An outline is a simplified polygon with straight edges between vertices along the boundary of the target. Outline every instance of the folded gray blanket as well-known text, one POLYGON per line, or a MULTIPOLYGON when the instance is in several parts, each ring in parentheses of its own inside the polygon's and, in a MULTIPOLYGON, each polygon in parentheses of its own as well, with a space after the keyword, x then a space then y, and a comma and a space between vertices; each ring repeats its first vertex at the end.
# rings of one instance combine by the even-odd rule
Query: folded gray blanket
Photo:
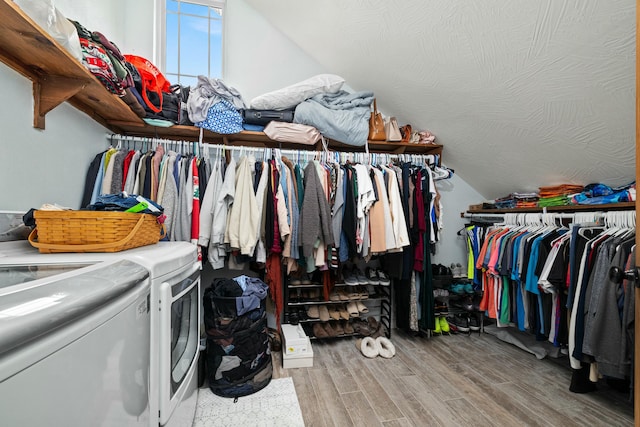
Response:
POLYGON ((296 107, 293 122, 313 126, 325 137, 353 146, 364 146, 367 140, 369 128, 370 108, 373 101, 373 92, 367 91, 351 93, 344 91, 339 91, 335 93, 326 93, 317 95, 301 103, 296 107))

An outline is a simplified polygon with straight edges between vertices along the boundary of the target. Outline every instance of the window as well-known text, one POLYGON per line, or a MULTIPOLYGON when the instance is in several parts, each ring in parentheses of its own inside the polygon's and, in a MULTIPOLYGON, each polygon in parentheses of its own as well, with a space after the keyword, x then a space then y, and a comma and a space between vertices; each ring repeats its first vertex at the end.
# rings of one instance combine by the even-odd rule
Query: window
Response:
POLYGON ((163 71, 168 80, 173 84, 178 83, 185 86, 195 86, 198 75, 205 75, 211 78, 222 78, 223 15, 224 1, 202 0, 162 0, 165 8, 160 26, 162 34, 159 52, 163 71))

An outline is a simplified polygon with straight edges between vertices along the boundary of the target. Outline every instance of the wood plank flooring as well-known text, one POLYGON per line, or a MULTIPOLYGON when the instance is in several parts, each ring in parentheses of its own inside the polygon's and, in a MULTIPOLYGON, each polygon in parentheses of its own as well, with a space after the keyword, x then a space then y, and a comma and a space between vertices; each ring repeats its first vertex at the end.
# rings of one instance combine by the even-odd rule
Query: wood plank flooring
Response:
POLYGON ((274 378, 292 377, 306 426, 368 426, 606 426, 633 426, 633 407, 626 394, 613 390, 605 384, 598 384, 598 391, 586 394, 576 394, 569 391, 571 372, 567 367, 548 359, 538 360, 532 355, 487 333, 481 334, 426 337, 414 337, 396 329, 391 337, 398 353, 391 359, 367 359, 355 348, 355 338, 312 342, 314 353, 314 367, 283 370, 280 353, 274 353, 274 378))

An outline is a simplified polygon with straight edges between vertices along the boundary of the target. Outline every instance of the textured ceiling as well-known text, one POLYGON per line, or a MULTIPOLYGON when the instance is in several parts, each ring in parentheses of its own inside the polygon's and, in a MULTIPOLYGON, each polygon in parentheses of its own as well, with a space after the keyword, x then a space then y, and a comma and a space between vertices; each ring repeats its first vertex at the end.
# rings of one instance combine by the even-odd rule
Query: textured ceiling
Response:
POLYGON ((414 129, 428 129, 437 136, 437 142, 444 145, 443 161, 486 198, 495 198, 517 191, 535 190, 540 186, 568 183, 587 184, 595 181, 619 186, 635 178, 635 1, 491 0, 393 0, 247 0, 245 1, 329 71, 342 76, 353 90, 373 90, 383 113, 397 117, 400 124, 411 123, 414 129))

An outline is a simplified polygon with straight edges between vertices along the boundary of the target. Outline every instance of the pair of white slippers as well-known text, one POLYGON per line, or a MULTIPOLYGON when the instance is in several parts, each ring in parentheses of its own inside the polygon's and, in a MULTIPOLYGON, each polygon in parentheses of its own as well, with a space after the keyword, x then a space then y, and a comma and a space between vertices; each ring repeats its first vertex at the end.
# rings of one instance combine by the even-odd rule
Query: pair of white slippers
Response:
POLYGON ((386 358, 391 358, 395 355, 396 351, 395 347, 388 338, 382 336, 376 337, 378 338, 366 337, 357 341, 356 345, 365 357, 372 358, 379 356, 386 358))

